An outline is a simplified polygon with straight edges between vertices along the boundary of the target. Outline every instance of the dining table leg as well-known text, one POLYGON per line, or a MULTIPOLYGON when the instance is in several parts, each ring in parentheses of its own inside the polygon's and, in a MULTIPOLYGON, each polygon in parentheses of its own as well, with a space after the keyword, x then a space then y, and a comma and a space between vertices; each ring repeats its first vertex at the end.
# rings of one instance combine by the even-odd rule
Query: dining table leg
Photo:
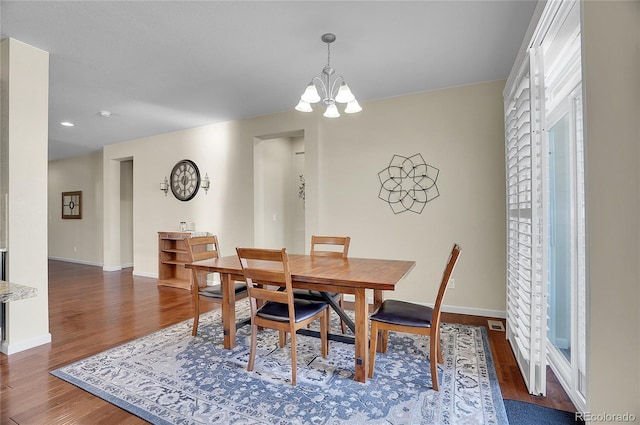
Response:
MULTIPOLYGON (((385 353, 387 348, 387 339, 385 336, 389 333, 385 332, 379 332, 376 351, 381 353, 385 353)), ((374 290, 374 300, 373 313, 379 308, 383 301, 383 296, 381 290, 374 290)))
POLYGON ((369 340, 368 333, 368 313, 366 297, 366 290, 363 288, 358 288, 355 293, 355 380, 362 383, 366 382, 366 378, 368 366, 367 367, 368 344, 369 340))
POLYGON ((223 295, 222 304, 222 316, 224 339, 224 349, 231 349, 235 347, 236 341, 236 331, 235 308, 235 285, 230 274, 221 273, 222 297, 223 295))

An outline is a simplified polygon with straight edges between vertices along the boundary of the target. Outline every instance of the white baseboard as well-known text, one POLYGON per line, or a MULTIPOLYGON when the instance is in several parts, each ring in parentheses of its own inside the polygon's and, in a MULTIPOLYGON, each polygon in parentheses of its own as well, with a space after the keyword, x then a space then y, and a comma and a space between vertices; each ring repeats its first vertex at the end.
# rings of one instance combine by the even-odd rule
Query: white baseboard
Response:
MULTIPOLYGON (((499 310, 483 309, 459 306, 443 305, 442 310, 443 312, 478 316, 482 316, 506 319, 506 311, 499 310)), ((356 297, 352 294, 344 294, 344 300, 350 302, 354 302, 356 297)), ((415 303, 418 304, 433 307, 433 303, 415 303)), ((369 304, 373 304, 373 297, 368 297, 367 301, 369 304)))
MULTIPOLYGON (((343 297, 344 301, 350 302, 354 302, 355 300, 355 295, 353 294, 343 294, 343 297)), ((367 297, 367 303, 369 304, 373 304, 373 298, 371 297, 367 297)))
POLYGON ((86 265, 93 266, 102 267, 103 271, 108 271, 106 272, 115 271, 119 271, 125 268, 133 267, 133 264, 125 264, 118 266, 105 266, 101 263, 75 259, 56 257, 49 256, 48 259, 53 260, 73 263, 86 265))
POLYGON ((460 314, 477 316, 481 316, 506 319, 506 311, 499 310, 485 309, 474 308, 458 306, 453 306, 443 305, 442 310, 443 312, 460 314))
POLYGON ((122 266, 103 266, 103 271, 109 272, 114 271, 118 271, 122 270, 122 266))
POLYGON ((51 333, 46 333, 46 334, 26 340, 15 343, 8 344, 6 341, 2 341, 2 343, 0 346, 0 352, 9 355, 13 354, 33 348, 42 345, 46 344, 51 342, 51 333))
POLYGON ((67 262, 86 265, 103 267, 102 263, 87 261, 83 260, 66 258, 56 257, 49 256, 48 259, 51 260, 67 262))
POLYGON ((134 269, 133 273, 132 271, 133 276, 137 276, 144 277, 153 278, 157 279, 158 277, 158 273, 141 272, 137 271, 134 269))

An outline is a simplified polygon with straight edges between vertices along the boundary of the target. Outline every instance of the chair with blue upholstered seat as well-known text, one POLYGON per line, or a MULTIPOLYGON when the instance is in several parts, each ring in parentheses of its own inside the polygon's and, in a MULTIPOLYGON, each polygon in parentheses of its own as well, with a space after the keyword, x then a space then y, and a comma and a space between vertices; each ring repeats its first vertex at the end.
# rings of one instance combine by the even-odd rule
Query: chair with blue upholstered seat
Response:
POLYGON ((286 249, 276 250, 252 248, 236 248, 248 289, 251 312, 251 340, 250 355, 247 370, 252 371, 254 367, 258 327, 279 330, 279 345, 282 349, 286 343, 285 336, 288 332, 291 336, 292 386, 296 384, 297 357, 296 342, 296 331, 319 319, 320 320, 321 346, 322 358, 326 357, 329 349, 327 334, 328 303, 300 300, 294 300, 292 286, 292 281, 286 249), (264 303, 259 307, 259 302, 264 303))
MULTIPOLYGON (((319 236, 313 235, 311 239, 311 246, 310 255, 313 257, 329 257, 346 259, 348 255, 350 241, 350 237, 324 236, 319 236)), ((325 298, 318 291, 302 289, 294 289, 293 293, 296 299, 302 299, 311 301, 326 302, 325 298)), ((328 293, 327 295, 331 298, 343 309, 343 294, 339 293, 328 293)), ((341 319, 341 330, 344 335, 346 332, 346 324, 341 319)))
POLYGON ((376 311, 370 316, 371 328, 369 363, 369 378, 373 378, 378 335, 379 331, 384 331, 385 342, 389 331, 393 331, 430 336, 430 345, 429 356, 433 390, 438 391, 437 363, 443 363, 442 352, 440 342, 440 317, 442 301, 449 281, 461 251, 460 245, 454 244, 442 277, 435 303, 433 308, 426 306, 409 302, 393 300, 385 300, 376 311))
MULTIPOLYGON (((223 298, 221 284, 212 285, 208 285, 205 278, 209 273, 200 270, 192 269, 192 279, 191 288, 193 301, 194 315, 194 321, 192 331, 193 337, 197 334, 200 312, 200 298, 201 296, 221 304, 223 298)), ((211 236, 198 236, 185 239, 185 243, 190 261, 191 262, 219 257, 219 248, 217 235, 211 236)), ((248 295, 245 282, 235 282, 235 291, 236 299, 241 299, 248 295)))

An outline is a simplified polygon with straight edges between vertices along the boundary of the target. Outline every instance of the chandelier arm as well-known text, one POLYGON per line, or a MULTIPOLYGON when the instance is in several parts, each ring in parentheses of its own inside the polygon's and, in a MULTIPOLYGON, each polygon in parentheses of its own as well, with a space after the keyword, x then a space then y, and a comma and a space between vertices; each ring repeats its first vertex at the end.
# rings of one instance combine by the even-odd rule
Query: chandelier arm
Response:
POLYGON ((339 83, 345 82, 345 80, 343 76, 340 76, 336 77, 331 85, 331 90, 330 97, 334 100, 336 96, 340 86, 339 83))
POLYGON ((311 81, 314 82, 319 82, 321 88, 323 93, 322 94, 322 100, 324 100, 328 97, 327 94, 327 86, 320 76, 314 76, 311 81))

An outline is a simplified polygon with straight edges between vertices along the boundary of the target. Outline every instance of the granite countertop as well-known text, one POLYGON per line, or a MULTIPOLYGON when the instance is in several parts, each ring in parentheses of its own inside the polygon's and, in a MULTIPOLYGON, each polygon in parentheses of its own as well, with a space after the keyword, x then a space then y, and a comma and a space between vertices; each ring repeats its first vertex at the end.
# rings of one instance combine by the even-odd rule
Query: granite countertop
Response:
POLYGON ((0 302, 6 303, 7 302, 19 300, 34 297, 37 295, 37 289, 32 287, 11 283, 4 281, 0 281, 0 302))

